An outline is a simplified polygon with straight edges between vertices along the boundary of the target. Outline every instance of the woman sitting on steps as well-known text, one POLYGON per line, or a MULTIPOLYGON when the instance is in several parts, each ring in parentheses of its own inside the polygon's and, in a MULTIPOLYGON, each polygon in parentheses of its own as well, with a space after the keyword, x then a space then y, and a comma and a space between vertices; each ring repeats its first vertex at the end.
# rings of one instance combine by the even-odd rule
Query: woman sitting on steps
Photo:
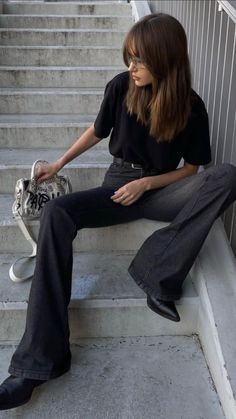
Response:
POLYGON ((171 222, 168 226, 153 233, 142 245, 129 267, 129 273, 146 294, 148 307, 159 315, 176 322, 181 321, 174 302, 181 297, 182 284, 195 260, 213 223, 236 198, 236 168, 229 164, 216 165, 198 173, 198 166, 208 164, 211 160, 208 119, 204 103, 192 88, 186 36, 183 27, 174 17, 160 13, 146 16, 135 24, 128 33, 123 46, 123 58, 129 70, 116 76, 106 85, 103 102, 94 124, 84 132, 61 158, 51 164, 42 166, 37 173, 38 182, 48 179, 68 163, 111 133, 109 149, 114 159, 106 173, 102 185, 92 189, 73 193, 56 199, 46 204, 41 217, 36 266, 29 297, 25 332, 11 360, 9 370, 10 376, 0 385, 0 410, 9 409, 28 402, 35 387, 68 371, 71 365, 71 356, 69 340, 68 307, 71 296, 72 264, 72 243, 79 229, 90 227, 101 227, 124 223, 142 218, 171 222), (177 168, 182 158, 184 162, 183 167, 177 168))

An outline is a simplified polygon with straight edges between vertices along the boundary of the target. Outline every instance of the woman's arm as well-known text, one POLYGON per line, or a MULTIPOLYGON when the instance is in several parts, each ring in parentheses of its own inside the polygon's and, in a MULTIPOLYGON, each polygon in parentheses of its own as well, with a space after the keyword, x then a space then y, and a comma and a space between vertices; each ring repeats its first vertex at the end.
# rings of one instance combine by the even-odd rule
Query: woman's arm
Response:
POLYGON ((190 176, 197 173, 199 166, 192 165, 186 162, 185 162, 183 167, 167 173, 161 175, 146 177, 132 181, 117 190, 111 198, 114 202, 119 203, 123 205, 129 205, 133 203, 143 195, 143 193, 149 190, 158 188, 166 186, 172 183, 185 177, 190 176))
POLYGON ((194 174, 197 173, 199 166, 197 166, 184 162, 184 166, 183 167, 167 173, 161 175, 148 177, 143 177, 145 178, 139 179, 143 182, 145 189, 145 191, 149 190, 166 186, 174 182, 183 178, 194 174))
POLYGON ((95 133, 94 125, 93 125, 87 129, 75 142, 59 159, 52 163, 47 165, 43 165, 39 167, 36 177, 39 182, 41 182, 52 177, 54 175, 60 170, 68 163, 88 149, 98 143, 101 139, 96 137, 94 133, 95 133))

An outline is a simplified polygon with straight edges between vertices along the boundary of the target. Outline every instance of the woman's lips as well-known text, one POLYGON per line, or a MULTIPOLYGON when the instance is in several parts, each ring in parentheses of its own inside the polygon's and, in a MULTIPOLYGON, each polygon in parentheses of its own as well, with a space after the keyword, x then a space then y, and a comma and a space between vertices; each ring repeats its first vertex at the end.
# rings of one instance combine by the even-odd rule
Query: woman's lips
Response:
POLYGON ((132 77, 134 80, 139 80, 141 79, 135 76, 133 74, 132 77))

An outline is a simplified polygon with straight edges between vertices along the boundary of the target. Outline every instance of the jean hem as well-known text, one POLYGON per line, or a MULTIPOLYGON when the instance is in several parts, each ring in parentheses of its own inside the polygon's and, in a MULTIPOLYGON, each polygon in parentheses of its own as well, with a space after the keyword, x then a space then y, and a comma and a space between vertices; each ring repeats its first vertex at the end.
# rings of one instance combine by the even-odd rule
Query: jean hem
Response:
POLYGON ((168 301, 179 300, 181 297, 181 293, 169 294, 158 292, 154 290, 141 279, 138 277, 132 265, 128 268, 129 275, 130 274, 138 286, 148 295, 152 296, 153 298, 160 299, 164 301, 168 301))
POLYGON ((47 380, 51 379, 56 378, 64 374, 70 370, 70 364, 65 367, 57 371, 53 372, 41 372, 33 370, 28 370, 24 369, 16 368, 11 365, 10 364, 8 371, 11 375, 13 375, 17 377, 42 380, 47 380))

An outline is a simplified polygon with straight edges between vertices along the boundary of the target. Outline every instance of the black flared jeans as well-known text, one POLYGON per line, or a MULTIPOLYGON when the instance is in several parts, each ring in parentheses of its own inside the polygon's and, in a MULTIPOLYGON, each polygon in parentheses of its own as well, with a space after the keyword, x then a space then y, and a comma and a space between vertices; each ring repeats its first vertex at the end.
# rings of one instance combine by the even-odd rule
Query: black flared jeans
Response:
POLYGON ((236 167, 230 164, 223 164, 211 167, 197 174, 185 178, 162 188, 145 192, 141 198, 131 205, 127 206, 113 202, 111 197, 116 189, 132 180, 157 174, 154 170, 145 172, 141 169, 128 169, 112 163, 105 176, 102 186, 92 189, 73 193, 56 199, 46 204, 41 215, 36 266, 29 297, 25 331, 10 363, 9 372, 13 375, 21 377, 46 380, 59 376, 69 370, 71 362, 71 356, 69 340, 68 306, 71 298, 72 266, 73 255, 72 243, 79 229, 86 228, 95 228, 130 222, 141 218, 169 222, 168 226, 158 230, 145 240, 129 267, 129 272, 135 281, 146 293, 164 300, 175 300, 181 297, 182 284, 188 273, 214 221, 236 198, 236 167))

